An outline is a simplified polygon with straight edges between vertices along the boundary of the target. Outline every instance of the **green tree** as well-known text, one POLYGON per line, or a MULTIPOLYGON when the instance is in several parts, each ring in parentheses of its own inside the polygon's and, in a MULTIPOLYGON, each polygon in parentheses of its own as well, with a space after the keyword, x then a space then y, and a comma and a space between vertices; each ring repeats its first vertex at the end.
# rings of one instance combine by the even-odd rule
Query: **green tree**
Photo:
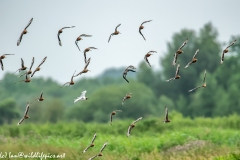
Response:
POLYGON ((20 114, 16 107, 16 103, 13 99, 9 98, 10 99, 6 99, 0 103, 0 124, 7 123, 11 123, 15 118, 19 118, 20 116, 20 114))

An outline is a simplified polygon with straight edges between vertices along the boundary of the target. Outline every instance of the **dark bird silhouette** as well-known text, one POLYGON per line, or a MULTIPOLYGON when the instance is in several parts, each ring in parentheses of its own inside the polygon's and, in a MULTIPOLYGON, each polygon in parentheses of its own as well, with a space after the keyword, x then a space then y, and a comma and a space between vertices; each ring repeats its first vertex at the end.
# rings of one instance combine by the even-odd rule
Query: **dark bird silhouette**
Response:
POLYGON ((108 44, 111 38, 111 36, 121 34, 117 29, 121 24, 120 24, 116 26, 115 31, 115 32, 110 35, 108 42, 108 44))
POLYGON ((220 64, 222 64, 224 60, 224 54, 228 52, 229 51, 229 47, 230 47, 235 44, 236 40, 234 40, 231 44, 224 49, 222 53, 220 64))
POLYGON ((127 72, 131 71, 132 72, 136 72, 136 71, 132 69, 137 69, 133 66, 131 65, 127 67, 123 73, 123 77, 129 84, 129 82, 126 78, 127 72))
POLYGON ((139 28, 139 32, 142 36, 144 40, 146 40, 141 31, 143 28, 144 30, 144 28, 143 24, 149 22, 153 21, 151 20, 147 21, 145 21, 141 24, 139 28))
POLYGON ((20 37, 17 42, 17 46, 19 46, 21 42, 22 38, 24 34, 27 34, 27 28, 29 27, 33 20, 33 18, 31 18, 31 19, 28 23, 24 30, 22 32, 20 36, 20 37))
POLYGON ((59 30, 57 35, 58 37, 59 45, 62 46, 61 39, 60 40, 60 35, 63 31, 63 29, 70 28, 74 28, 76 26, 72 26, 70 27, 64 27, 59 30))
POLYGON ((149 51, 144 57, 144 58, 150 67, 151 67, 150 62, 149 64, 148 57, 149 57, 153 54, 151 53, 158 53, 155 51, 149 51))
POLYGON ((79 50, 80 51, 81 51, 78 45, 78 41, 82 40, 82 37, 91 37, 93 35, 82 34, 76 39, 75 43, 79 50))

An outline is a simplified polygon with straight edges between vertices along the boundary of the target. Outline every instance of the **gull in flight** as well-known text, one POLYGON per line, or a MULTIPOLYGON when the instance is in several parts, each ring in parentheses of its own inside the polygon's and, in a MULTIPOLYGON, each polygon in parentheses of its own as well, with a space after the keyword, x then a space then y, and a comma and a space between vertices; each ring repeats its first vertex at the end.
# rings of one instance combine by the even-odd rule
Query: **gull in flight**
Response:
POLYGON ((85 96, 85 95, 87 91, 86 90, 82 92, 80 96, 76 99, 74 99, 74 103, 80 100, 86 100, 90 98, 86 97, 85 96))

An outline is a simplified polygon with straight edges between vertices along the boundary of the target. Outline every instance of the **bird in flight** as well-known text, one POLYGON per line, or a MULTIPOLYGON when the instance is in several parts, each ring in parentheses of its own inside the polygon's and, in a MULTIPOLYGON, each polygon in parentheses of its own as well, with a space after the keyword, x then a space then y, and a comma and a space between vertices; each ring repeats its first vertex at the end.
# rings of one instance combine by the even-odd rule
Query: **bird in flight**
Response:
POLYGON ((82 37, 91 37, 93 35, 82 34, 78 37, 77 38, 75 42, 76 46, 78 47, 79 51, 81 51, 78 45, 78 41, 82 40, 82 37))
POLYGON ((167 82, 175 79, 179 79, 180 77, 179 73, 180 69, 180 65, 179 62, 176 70, 175 77, 171 78, 165 81, 167 81, 167 82))
POLYGON ((204 73, 203 84, 202 85, 192 89, 187 92, 190 92, 197 89, 202 87, 203 88, 207 87, 206 86, 206 69, 204 73))
POLYGON ((32 78, 35 73, 36 72, 40 70, 41 69, 40 66, 44 63, 47 58, 48 57, 45 57, 35 70, 33 72, 31 75, 32 78))
POLYGON ((112 126, 112 119, 114 115, 116 115, 117 112, 122 112, 122 110, 114 110, 116 111, 112 111, 110 115, 110 123, 112 126))
POLYGON ((130 93, 128 94, 124 97, 122 101, 122 105, 123 105, 126 99, 130 99, 132 94, 133 93, 130 93))
POLYGON ((82 92, 80 96, 76 99, 74 99, 74 103, 80 100, 88 100, 90 98, 86 97, 85 96, 85 95, 87 91, 86 90, 82 92))
POLYGON ((60 87, 62 88, 63 87, 67 84, 69 84, 70 87, 70 85, 74 85, 74 83, 73 78, 76 71, 75 71, 72 76, 71 79, 71 81, 69 82, 67 82, 60 87))
POLYGON ((111 38, 111 36, 121 34, 117 29, 121 24, 118 24, 115 29, 115 32, 110 35, 108 42, 108 44, 111 38))
POLYGON ((132 69, 137 69, 133 66, 131 65, 129 66, 124 70, 123 74, 123 78, 129 83, 129 82, 126 78, 127 74, 130 70, 132 72, 136 72, 136 71, 132 69))
POLYGON ((28 75, 32 73, 32 70, 31 70, 34 63, 34 58, 33 56, 31 65, 29 69, 26 73, 25 73, 19 76, 21 77, 26 74, 28 75))
POLYGON ((91 160, 99 156, 103 156, 102 151, 103 153, 103 151, 107 145, 108 141, 106 141, 103 145, 103 146, 98 154, 88 159, 91 160))
POLYGON ((76 26, 72 26, 70 27, 64 27, 59 30, 57 35, 58 37, 59 45, 62 46, 61 39, 60 40, 60 35, 63 31, 63 29, 70 28, 74 28, 76 26))
POLYGON ((85 149, 84 148, 83 153, 85 153, 90 147, 94 147, 94 142, 97 136, 97 134, 95 133, 92 140, 90 145, 85 149))
POLYGON ((27 34, 27 28, 29 27, 33 20, 33 18, 31 18, 31 19, 28 23, 24 30, 22 32, 20 36, 20 37, 17 42, 17 46, 19 46, 21 42, 22 38, 24 34, 27 34))
POLYGON ((98 49, 94 47, 89 47, 85 49, 84 52, 84 57, 85 65, 87 62, 86 55, 86 51, 87 52, 91 51, 91 49, 98 49))
POLYGON ((174 66, 176 64, 178 55, 182 53, 184 53, 182 49, 187 43, 188 41, 188 37, 176 52, 174 55, 174 59, 172 65, 174 66))
POLYGON ((23 118, 16 124, 19 125, 26 119, 31 118, 26 114, 28 114, 29 108, 30 103, 28 101, 27 105, 23 118))
POLYGON ((149 22, 153 21, 151 20, 147 21, 145 21, 141 24, 139 28, 139 32, 142 36, 144 40, 146 40, 141 31, 143 28, 144 30, 144 28, 143 24, 149 22))
POLYGON ((142 119, 142 117, 139 118, 132 123, 128 128, 127 135, 129 138, 132 128, 136 127, 135 126, 135 123, 142 119))
POLYGON ((17 72, 18 70, 19 72, 27 69, 27 68, 28 67, 24 66, 24 62, 22 58, 21 59, 21 69, 20 67, 17 71, 16 70, 13 74, 17 72))
POLYGON ((197 49, 191 61, 192 62, 190 62, 184 67, 186 68, 190 65, 196 62, 197 62, 197 58, 196 57, 199 51, 199 49, 197 49))
POLYGON ((90 62, 91 58, 90 57, 85 65, 84 69, 76 75, 73 77, 75 77, 82 74, 83 73, 88 73, 86 72, 91 71, 87 69, 88 66, 90 62))
POLYGON ((6 58, 6 55, 15 55, 13 54, 2 54, 4 55, 0 56, 0 61, 1 69, 4 70, 4 68, 3 64, 2 59, 6 58))
POLYGON ((224 49, 222 53, 220 64, 222 64, 224 60, 224 54, 228 52, 230 47, 235 44, 236 40, 234 40, 231 44, 224 49))
POLYGON ((42 91, 39 98, 34 99, 30 104, 34 102, 35 100, 42 101, 44 100, 43 95, 43 91, 42 91))
POLYGON ((144 58, 150 67, 151 67, 150 62, 149 64, 148 57, 149 57, 153 54, 151 53, 158 53, 155 51, 149 51, 144 57, 144 58))
POLYGON ((168 109, 165 105, 165 118, 163 122, 166 123, 170 122, 169 118, 168 117, 168 109))

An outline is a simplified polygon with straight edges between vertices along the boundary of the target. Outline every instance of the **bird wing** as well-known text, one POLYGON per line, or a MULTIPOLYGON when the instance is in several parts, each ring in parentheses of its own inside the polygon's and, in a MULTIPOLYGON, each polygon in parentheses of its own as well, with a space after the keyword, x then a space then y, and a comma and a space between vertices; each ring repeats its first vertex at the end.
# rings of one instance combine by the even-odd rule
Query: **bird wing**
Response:
POLYGON ((28 101, 24 115, 24 118, 26 116, 29 110, 29 105, 30 103, 28 101))
POLYGON ((21 59, 21 64, 22 68, 26 67, 24 66, 24 62, 22 58, 21 59))
POLYGON ((3 63, 1 58, 0 61, 1 69, 4 70, 4 68, 3 63))
POLYGON ((78 45, 78 41, 75 41, 76 46, 78 47, 79 51, 81 51, 78 45))
POLYGON ((17 42, 17 46, 19 46, 21 42, 23 35, 23 34, 22 32, 17 42))
POLYGON ((33 19, 32 17, 25 28, 25 30, 29 27, 33 20, 33 19))
POLYGON ((123 98, 122 102, 122 106, 123 105, 126 99, 127 95, 123 98))
POLYGON ((29 70, 31 70, 34 63, 34 56, 32 59, 32 62, 29 70))
POLYGON ((94 143, 94 141, 96 138, 97 134, 95 133, 91 142, 92 143, 94 143))
POLYGON ((110 40, 112 35, 114 34, 112 33, 109 38, 108 40, 108 44, 110 40))
POLYGON ((100 151, 101 153, 103 151, 106 146, 108 142, 109 141, 105 142, 103 146, 100 151))
POLYGON ((2 54, 5 55, 15 55, 13 54, 2 54))
POLYGON ((128 128, 127 135, 129 137, 131 132, 132 126, 131 124, 128 128))
POLYGON ((168 119, 168 110, 166 106, 165 107, 165 121, 169 120, 168 119))
POLYGON ((192 91, 197 89, 201 87, 202 86, 197 86, 199 87, 196 87, 188 91, 188 92, 192 92, 192 91))
POLYGON ((204 75, 203 83, 205 83, 206 77, 206 69, 204 75))
MULTIPOLYGON (((37 70, 34 70, 34 71, 31 75, 32 78, 33 76, 37 70)), ((26 75, 27 75, 27 74, 26 73, 26 75)))
POLYGON ((92 157, 87 160, 91 160, 97 157, 99 155, 96 155, 92 157))
POLYGON ((180 50, 187 44, 188 40, 188 37, 180 47, 179 50, 180 50))
POLYGON ((68 82, 64 83, 61 87, 61 88, 65 86, 65 85, 70 83, 71 82, 68 82))
POLYGON ((166 81, 166 82, 176 79, 174 78, 174 77, 167 80, 166 81))
POLYGON ((80 37, 84 36, 85 37, 91 37, 93 35, 81 34, 80 37))
POLYGON ((62 29, 70 28, 74 28, 76 26, 73 26, 69 27, 63 27, 62 29))
POLYGON ((39 67, 44 63, 47 58, 46 56, 39 65, 38 67, 39 67))
POLYGON ((228 47, 227 46, 225 50, 229 48, 230 47, 235 44, 236 40, 234 40, 228 47))
POLYGON ((147 53, 157 53, 157 51, 154 51, 152 50, 147 53))
POLYGON ((92 47, 88 47, 91 49, 96 49, 98 48, 92 47))
POLYGON ((59 31, 57 36, 58 36, 59 45, 62 46, 60 36, 61 32, 60 34, 59 31))
POLYGON ((90 145, 85 149, 83 150, 83 154, 84 153, 92 146, 90 145))
POLYGON ((85 97, 85 95, 87 91, 86 90, 82 92, 80 96, 81 97, 85 97))
POLYGON ((133 124, 134 124, 143 118, 141 117, 139 118, 132 123, 133 124))
POLYGON ((175 78, 179 73, 180 69, 180 64, 179 62, 176 70, 175 78))
POLYGON ((117 30, 117 28, 122 24, 118 24, 115 29, 115 33, 117 30))
POLYGON ((110 117, 110 123, 112 126, 112 120, 113 116, 111 112, 110 117))
POLYGON ((147 20, 149 21, 145 21, 140 25, 144 25, 142 24, 153 21, 151 20, 147 20))
POLYGON ((224 60, 224 52, 222 52, 221 60, 220 63, 222 64, 224 60))
POLYGON ((148 60, 147 56, 144 57, 149 66, 151 67, 151 66, 148 60))
POLYGON ((198 55, 199 49, 197 49, 193 57, 193 59, 196 58, 197 53, 198 55))
POLYGON ((87 68, 90 62, 91 58, 89 58, 84 68, 84 69, 88 69, 87 68))
POLYGON ((42 99, 43 95, 43 90, 40 95, 40 98, 38 99, 42 99))
POLYGON ((141 29, 139 29, 139 32, 142 36, 144 40, 146 40, 144 36, 141 31, 141 29))
POLYGON ((188 63, 184 68, 186 68, 193 63, 192 62, 192 61, 188 63))
POLYGON ((179 54, 175 53, 174 58, 172 65, 174 66, 176 64, 178 55, 179 54))
POLYGON ((71 78, 71 82, 73 82, 73 78, 76 71, 76 69, 71 78))
POLYGON ((24 117, 16 124, 19 125, 24 121, 22 120, 26 119, 24 117))
POLYGON ((129 83, 129 82, 126 78, 126 74, 123 74, 123 78, 129 83))

